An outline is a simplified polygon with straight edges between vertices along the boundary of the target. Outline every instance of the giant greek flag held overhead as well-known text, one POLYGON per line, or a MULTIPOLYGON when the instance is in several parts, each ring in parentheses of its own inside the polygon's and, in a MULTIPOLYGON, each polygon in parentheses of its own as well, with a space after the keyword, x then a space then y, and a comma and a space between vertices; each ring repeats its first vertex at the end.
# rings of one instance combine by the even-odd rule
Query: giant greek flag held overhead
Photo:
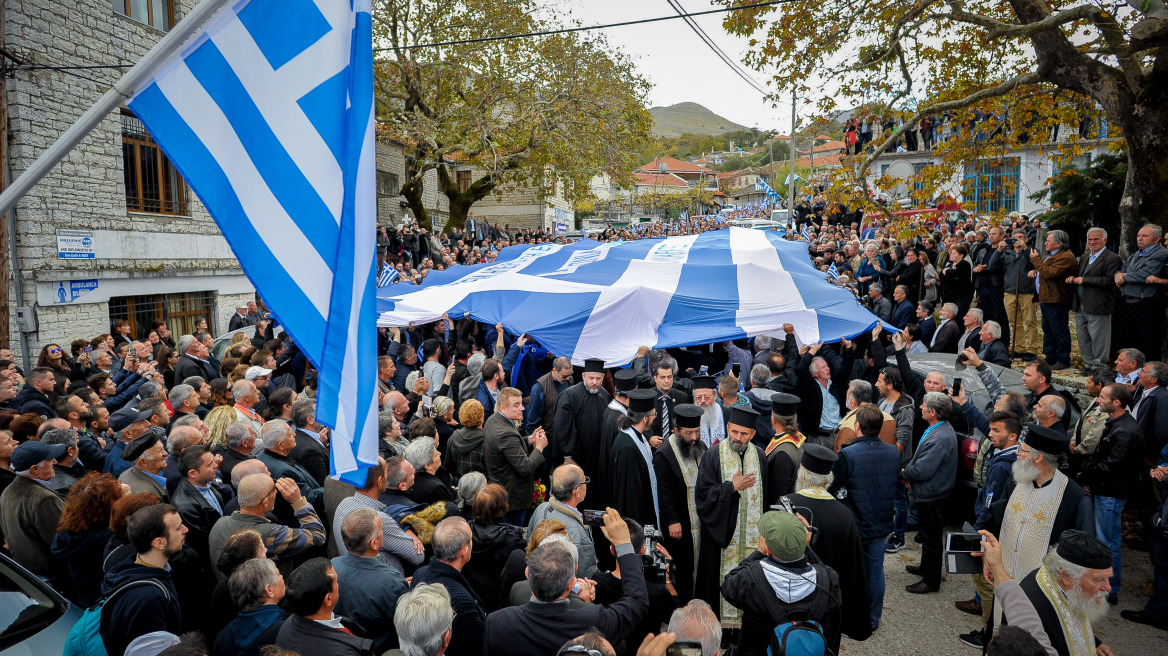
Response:
POLYGON ((827 282, 808 257, 805 243, 784 240, 778 232, 732 227, 694 235, 611 243, 582 240, 577 243, 506 247, 495 263, 431 271, 422 287, 396 286, 379 290, 380 326, 395 326, 434 321, 444 314, 470 317, 490 324, 501 323, 512 334, 528 333, 551 352, 569 356, 575 365, 596 357, 614 367, 631 361, 640 345, 661 348, 702 344, 781 332, 784 323, 792 323, 802 343, 830 342, 855 336, 872 328, 879 319, 858 304, 854 295, 827 282))
POLYGON ((377 464, 375 244, 375 154, 370 0, 244 0, 226 5, 173 56, 159 65, 151 78, 134 90, 129 105, 212 214, 256 290, 318 371, 317 420, 331 428, 332 470, 363 484, 365 467, 377 464))

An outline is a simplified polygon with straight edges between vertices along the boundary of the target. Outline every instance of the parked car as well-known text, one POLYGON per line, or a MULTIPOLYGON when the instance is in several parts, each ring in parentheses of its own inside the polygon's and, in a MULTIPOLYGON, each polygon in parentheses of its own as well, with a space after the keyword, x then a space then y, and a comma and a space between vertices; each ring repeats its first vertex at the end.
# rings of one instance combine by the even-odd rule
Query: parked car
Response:
POLYGON ((38 656, 62 653, 70 629, 80 618, 83 610, 67 600, 47 584, 6 555, 0 553, 0 627, 0 653, 16 656, 38 656))
MULTIPOLYGON (((231 345, 234 335, 241 333, 245 335, 250 344, 255 335, 255 326, 245 326, 245 327, 222 334, 214 340, 211 350, 211 354, 217 359, 222 361, 224 354, 231 345)), ((284 331, 282 327, 277 326, 275 330, 275 336, 282 335, 284 331)))

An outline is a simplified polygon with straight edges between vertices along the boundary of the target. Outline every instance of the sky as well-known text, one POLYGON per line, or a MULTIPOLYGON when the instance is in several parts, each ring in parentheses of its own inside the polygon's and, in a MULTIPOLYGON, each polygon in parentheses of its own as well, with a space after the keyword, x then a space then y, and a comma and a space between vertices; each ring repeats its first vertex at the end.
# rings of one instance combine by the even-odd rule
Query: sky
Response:
MULTIPOLYGON (((698 102, 724 118, 748 127, 774 129, 786 135, 790 127, 790 103, 785 101, 773 109, 762 94, 740 78, 680 19, 603 30, 609 42, 633 58, 642 75, 654 85, 649 94, 649 106, 666 106, 684 102, 698 102)), ((587 26, 677 14, 665 0, 535 0, 541 6, 550 8, 587 26)), ((748 40, 727 34, 721 25, 724 13, 693 18, 712 40, 760 85, 769 89, 763 74, 746 69, 741 60, 748 47, 748 40)), ((721 7, 710 0, 678 0, 687 13, 721 7)))

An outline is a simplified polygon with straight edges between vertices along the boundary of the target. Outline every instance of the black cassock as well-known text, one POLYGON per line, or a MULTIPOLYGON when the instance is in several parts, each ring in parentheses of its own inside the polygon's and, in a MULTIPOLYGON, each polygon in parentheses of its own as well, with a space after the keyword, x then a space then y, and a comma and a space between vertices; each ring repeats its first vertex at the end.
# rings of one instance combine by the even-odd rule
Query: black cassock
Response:
MULTIPOLYGON (((729 440, 723 440, 709 449, 700 462, 695 494, 696 508, 701 527, 701 541, 694 596, 710 604, 716 615, 721 616, 720 589, 723 578, 721 567, 722 552, 730 542, 736 530, 739 513, 740 493, 734 489, 731 481, 721 481, 721 448, 729 448, 729 440)), ((765 459, 762 449, 751 443, 750 448, 756 449, 760 470, 755 484, 763 486, 762 492, 765 499, 765 459)))
MULTIPOLYGON (((586 476, 595 477, 600 470, 601 425, 605 409, 611 399, 608 392, 602 388, 595 394, 590 394, 582 381, 570 387, 560 394, 553 424, 551 465, 555 466, 569 456, 582 468, 586 476)), ((596 489, 603 487, 603 483, 595 480, 588 487, 588 495, 581 507, 594 509, 593 494, 596 489)))
POLYGON ((854 516, 849 508, 833 498, 819 499, 797 492, 786 496, 795 511, 800 514, 818 529, 818 534, 810 546, 823 563, 836 571, 840 582, 843 633, 856 640, 866 640, 871 634, 871 610, 865 558, 862 549, 854 516))
MULTIPOLYGON (((619 511, 623 517, 631 518, 643 526, 658 524, 655 510, 653 493, 648 464, 629 432, 637 432, 632 427, 626 431, 619 432, 614 439, 610 460, 610 471, 612 475, 611 506, 619 511)), ((647 438, 642 435, 641 439, 647 444, 647 438)))
POLYGON ((779 497, 793 492, 796 484, 799 462, 802 451, 802 444, 797 445, 791 441, 785 441, 775 446, 766 457, 763 467, 765 472, 767 495, 764 499, 764 512, 771 510, 779 497))
POLYGON ((674 450, 667 441, 654 454, 654 465, 657 477, 659 506, 663 544, 673 558, 675 587, 682 604, 693 598, 695 559, 697 555, 693 543, 693 531, 700 530, 700 526, 692 526, 689 510, 689 490, 674 450), (669 537, 669 527, 673 524, 680 524, 682 533, 679 539, 669 537))
POLYGON ((618 401, 612 400, 606 408, 601 422, 599 454, 597 471, 588 475, 592 478, 587 497, 590 504, 589 509, 603 509, 610 504, 612 487, 611 460, 612 448, 616 438, 620 431, 617 424, 619 418, 627 414, 614 408, 614 404, 628 409, 618 401))

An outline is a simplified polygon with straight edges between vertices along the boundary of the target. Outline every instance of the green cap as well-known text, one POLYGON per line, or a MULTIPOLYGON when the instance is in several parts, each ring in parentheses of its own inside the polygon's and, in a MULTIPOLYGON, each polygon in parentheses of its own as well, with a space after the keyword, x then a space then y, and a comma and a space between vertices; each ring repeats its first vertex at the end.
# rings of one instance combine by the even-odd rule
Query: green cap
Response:
POLYGON ((794 515, 786 512, 776 511, 770 511, 763 514, 759 522, 759 529, 761 537, 765 539, 767 546, 775 558, 782 562, 791 562, 799 559, 805 554, 807 532, 803 523, 794 515))

